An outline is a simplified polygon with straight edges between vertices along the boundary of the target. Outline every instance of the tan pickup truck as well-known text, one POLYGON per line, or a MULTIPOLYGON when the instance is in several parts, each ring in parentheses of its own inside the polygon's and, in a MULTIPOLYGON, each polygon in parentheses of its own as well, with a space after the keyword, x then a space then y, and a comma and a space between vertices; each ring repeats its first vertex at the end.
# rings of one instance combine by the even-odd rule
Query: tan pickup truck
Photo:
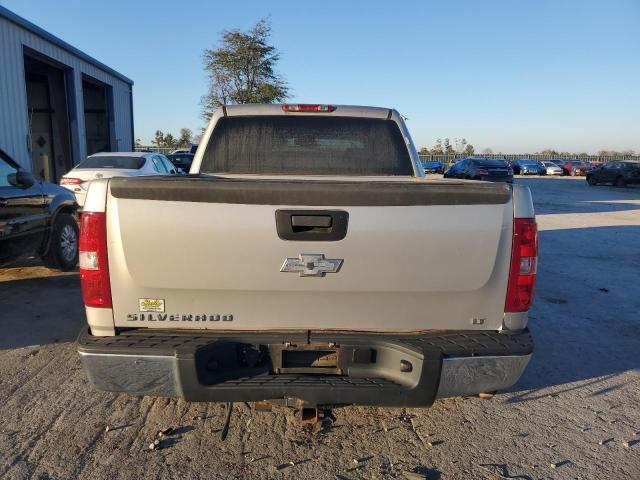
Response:
POLYGON ((417 152, 401 116, 394 109, 335 105, 289 105, 231 105, 215 113, 196 153, 189 175, 176 177, 116 178, 91 182, 81 222, 80 271, 88 325, 79 335, 78 348, 85 369, 96 388, 140 395, 179 397, 194 401, 248 401, 271 400, 314 407, 343 405, 428 406, 437 398, 506 389, 519 379, 530 358, 534 346, 527 325, 527 311, 532 301, 537 261, 537 233, 530 191, 523 185, 425 178, 417 152))

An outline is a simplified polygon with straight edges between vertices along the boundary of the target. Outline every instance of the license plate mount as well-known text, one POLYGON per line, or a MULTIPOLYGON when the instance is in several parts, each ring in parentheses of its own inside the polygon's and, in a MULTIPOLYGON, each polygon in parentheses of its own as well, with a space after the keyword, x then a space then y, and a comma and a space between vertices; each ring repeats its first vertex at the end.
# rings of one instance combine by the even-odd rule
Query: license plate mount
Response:
POLYGON ((335 375, 342 374, 342 370, 339 368, 340 348, 334 345, 320 344, 297 345, 283 344, 284 345, 271 346, 271 354, 275 373, 280 374, 312 374, 335 375))

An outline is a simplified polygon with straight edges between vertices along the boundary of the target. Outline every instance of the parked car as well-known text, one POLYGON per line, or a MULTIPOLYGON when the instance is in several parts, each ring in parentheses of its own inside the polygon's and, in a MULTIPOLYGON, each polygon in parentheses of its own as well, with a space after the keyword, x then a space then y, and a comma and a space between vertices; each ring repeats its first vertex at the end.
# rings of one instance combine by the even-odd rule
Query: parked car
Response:
POLYGON ((195 154, 197 150, 199 145, 197 144, 192 144, 190 148, 188 153, 195 155, 195 154))
POLYGON ((444 167, 442 162, 436 161, 432 161, 430 162, 425 162, 422 164, 424 169, 424 174, 431 173, 442 174, 444 171, 444 167))
POLYGON ((74 193, 79 206, 83 208, 88 188, 92 180, 120 176, 174 175, 178 173, 176 167, 162 154, 150 152, 105 152, 92 155, 61 177, 60 184, 74 193))
POLYGON ((612 184, 617 187, 624 187, 631 184, 640 184, 640 162, 636 161, 616 161, 607 163, 588 172, 586 176, 586 180, 588 184, 594 186, 603 183, 612 184))
POLYGON ((537 163, 539 168, 538 175, 547 175, 547 168, 542 161, 540 161, 536 160, 536 164, 537 163))
POLYGON ((572 160, 562 163, 563 174, 571 176, 585 176, 589 170, 587 165, 581 161, 572 160))
POLYGON ((476 180, 492 181, 513 182, 513 170, 504 160, 490 159, 481 159, 467 158, 459 161, 444 173, 444 178, 460 178, 476 180))
POLYGON ((551 161, 544 161, 543 160, 542 165, 545 170, 547 175, 562 175, 563 171, 561 167, 551 161))
POLYGON ((39 256, 47 267, 70 271, 76 267, 78 260, 78 224, 76 218, 78 206, 73 194, 64 188, 52 183, 37 180, 31 173, 24 170, 7 154, 0 149, 0 265, 7 265, 32 256, 39 256))
POLYGON ((167 157, 175 167, 179 169, 184 173, 188 173, 194 157, 194 155, 189 153, 182 153, 180 154, 173 154, 167 155, 167 157))
MULTIPOLYGON (((492 182, 416 181, 423 171, 402 116, 396 110, 342 105, 229 105, 214 113, 191 171, 200 175, 197 181, 180 175, 167 179, 148 177, 102 179, 92 184, 82 218, 80 271, 88 326, 83 326, 76 345, 87 376, 98 389, 150 396, 181 397, 188 401, 244 402, 287 398, 286 404, 314 408, 351 404, 405 407, 429 406, 438 398, 489 392, 515 384, 532 356, 533 338, 526 325, 536 280, 537 230, 531 193, 526 186, 492 182)), ((503 162, 479 160, 497 168, 507 168, 503 162)))
POLYGON ((512 167, 514 174, 519 175, 540 175, 543 171, 546 175, 546 169, 540 165, 537 161, 533 160, 525 159, 520 159, 512 162, 512 167))
POLYGON ((169 157, 169 155, 179 154, 190 153, 190 149, 183 148, 181 149, 177 149, 172 151, 167 157, 169 157))

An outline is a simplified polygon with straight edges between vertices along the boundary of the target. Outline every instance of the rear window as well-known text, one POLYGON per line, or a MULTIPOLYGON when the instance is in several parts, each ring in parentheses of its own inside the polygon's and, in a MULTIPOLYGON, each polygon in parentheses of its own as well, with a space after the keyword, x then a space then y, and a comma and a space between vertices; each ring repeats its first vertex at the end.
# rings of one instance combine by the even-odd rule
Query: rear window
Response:
POLYGON ((187 164, 191 164, 193 159, 193 155, 187 154, 173 154, 167 156, 174 164, 178 164, 182 165, 187 164))
POLYGON ((477 166, 482 167, 506 167, 507 165, 508 164, 504 161, 500 160, 474 160, 474 164, 477 166))
POLYGON ((79 169, 94 169, 103 168, 126 169, 136 170, 141 168, 145 161, 144 157, 111 156, 110 156, 90 156, 74 168, 79 169))
POLYGON ((258 116, 254 117, 226 117, 219 120, 204 153, 200 171, 205 173, 304 175, 413 175, 412 163, 402 135, 396 123, 390 120, 364 118, 299 116, 258 116))

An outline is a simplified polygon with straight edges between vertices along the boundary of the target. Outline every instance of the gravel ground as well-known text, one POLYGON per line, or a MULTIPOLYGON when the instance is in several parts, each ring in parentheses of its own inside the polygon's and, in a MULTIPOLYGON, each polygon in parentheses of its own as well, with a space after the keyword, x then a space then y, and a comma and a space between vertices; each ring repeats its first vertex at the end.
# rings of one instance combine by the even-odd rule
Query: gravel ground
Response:
POLYGON ((640 190, 587 186, 583 179, 563 178, 517 179, 532 188, 541 232, 541 248, 537 297, 530 315, 537 350, 520 383, 490 399, 460 398, 438 401, 431 409, 392 409, 353 407, 335 410, 337 419, 330 431, 315 435, 302 428, 292 412, 279 406, 261 413, 244 404, 236 404, 227 440, 219 439, 225 413, 225 406, 152 398, 137 398, 95 391, 89 384, 80 366, 73 341, 84 321, 77 275, 54 275, 38 265, 0 271, 0 478, 84 478, 306 478, 321 479, 408 478, 623 479, 640 478, 640 190), (148 450, 158 430, 168 427, 175 428, 156 451, 148 450))

